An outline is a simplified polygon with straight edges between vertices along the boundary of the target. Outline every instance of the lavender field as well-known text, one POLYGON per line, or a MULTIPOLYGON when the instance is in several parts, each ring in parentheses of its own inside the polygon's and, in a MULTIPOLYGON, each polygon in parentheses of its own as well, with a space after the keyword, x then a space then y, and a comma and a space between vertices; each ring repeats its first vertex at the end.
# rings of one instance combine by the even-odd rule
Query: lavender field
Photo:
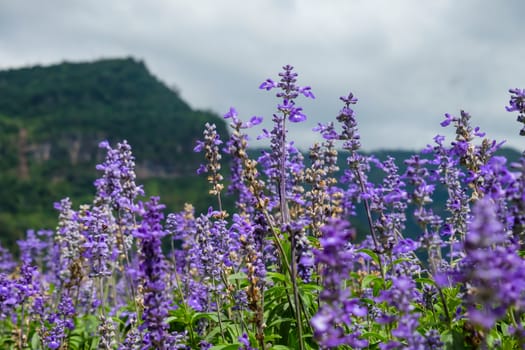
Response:
MULTIPOLYGON (((230 138, 221 140, 215 126, 208 123, 194 150, 203 154, 203 164, 195 171, 209 180, 210 210, 198 214, 189 202, 181 212, 167 213, 160 197, 150 197, 135 180, 135 159, 126 140, 114 145, 104 140, 99 146, 106 152, 106 160, 97 166, 100 176, 95 182, 93 201, 77 207, 66 197, 56 204, 57 230, 30 230, 19 244, 20 257, 0 246, 0 349, 211 349, 215 350, 290 349, 525 349, 525 154, 514 164, 495 154, 504 142, 490 139, 465 110, 445 115, 440 126, 456 131, 452 141, 438 134, 425 149, 404 160, 406 171, 400 172, 393 158, 382 160, 361 154, 356 97, 351 92, 340 98, 341 108, 334 121, 319 125, 311 132, 320 133, 323 141, 311 146, 306 160, 286 132, 307 118, 299 104, 300 98, 315 99, 313 89, 299 84, 293 67, 285 65, 276 80, 266 79, 259 88, 274 92, 278 102, 271 130, 261 129, 260 138, 267 141, 267 149, 256 160, 248 156, 249 139, 245 130, 261 127, 262 117, 241 118, 233 107, 224 115, 230 126, 230 138), (442 214, 436 214, 430 206, 437 187, 449 194, 442 214), (355 227, 356 211, 365 209, 368 229, 359 235, 355 227), (380 170, 384 175, 381 182, 368 181, 370 170, 380 170), (235 210, 225 210, 224 198, 234 197, 235 210), (417 221, 417 232, 407 232, 407 220, 417 221), (338 156, 346 159, 346 169, 337 168, 338 156)), ((512 88, 506 108, 510 117, 500 123, 512 123, 517 113, 517 132, 525 137, 525 90, 512 88)))

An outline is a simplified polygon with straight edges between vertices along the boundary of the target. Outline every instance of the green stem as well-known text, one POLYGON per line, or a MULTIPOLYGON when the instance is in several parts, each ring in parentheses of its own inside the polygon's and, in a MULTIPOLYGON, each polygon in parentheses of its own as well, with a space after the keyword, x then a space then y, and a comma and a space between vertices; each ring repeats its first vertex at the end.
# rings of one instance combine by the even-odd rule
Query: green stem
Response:
MULTIPOLYGON (((221 314, 222 306, 220 299, 220 297, 217 292, 216 294, 217 310, 217 314, 219 326, 220 331, 223 342, 225 342, 224 330, 223 327, 221 314)), ((214 278, 212 283, 214 288, 215 290, 216 288, 216 283, 214 278)))
MULTIPOLYGON (((369 229, 374 243, 374 246, 377 252, 380 254, 379 243, 373 224, 371 213, 370 205, 368 199, 364 199, 365 210, 366 212, 369 229)), ((358 167, 354 170, 358 180, 362 194, 364 194, 366 190, 364 184, 362 177, 361 172, 358 167)), ((379 257, 378 262, 381 275, 382 279, 386 280, 385 272, 382 263, 381 256, 377 256, 379 257)))
MULTIPOLYGON (((281 224, 285 227, 291 221, 286 195, 286 153, 286 130, 285 125, 287 114, 284 113, 282 121, 282 135, 280 144, 281 150, 281 154, 279 174, 279 189, 281 220, 281 224)), ((289 230, 291 249, 291 257, 289 273, 292 282, 294 305, 295 303, 295 314, 297 325, 297 329, 299 340, 299 349, 304 350, 305 346, 303 337, 302 320, 298 286, 297 283, 297 272, 296 249, 295 233, 289 230)))
POLYGON ((22 303, 21 310, 21 318, 19 334, 19 345, 21 350, 24 346, 23 341, 23 329, 24 329, 23 325, 25 316, 24 315, 24 310, 25 312, 24 304, 26 303, 22 303))
POLYGON ((452 318, 451 318, 449 310, 442 290, 440 287, 436 286, 437 289, 441 300, 447 321, 448 328, 451 329, 452 327, 452 318))
POLYGON ((293 232, 289 232, 291 239, 291 278, 293 290, 293 294, 295 307, 295 312, 297 323, 297 328, 299 340, 300 349, 304 349, 303 336, 301 308, 302 304, 300 300, 298 287, 297 282, 297 270, 295 242, 295 236, 293 232))

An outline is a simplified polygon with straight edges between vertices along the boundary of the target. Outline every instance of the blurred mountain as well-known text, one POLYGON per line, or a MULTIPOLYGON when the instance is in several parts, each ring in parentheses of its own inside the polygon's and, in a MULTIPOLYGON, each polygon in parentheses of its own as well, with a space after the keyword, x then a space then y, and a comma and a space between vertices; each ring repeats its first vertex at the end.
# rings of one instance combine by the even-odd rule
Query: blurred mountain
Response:
POLYGON ((138 180, 145 185, 149 195, 162 193, 163 201, 170 206, 180 209, 185 201, 196 201, 197 205, 208 200, 198 193, 206 194, 205 180, 194 176, 203 155, 193 153, 196 140, 201 138, 205 122, 215 123, 220 134, 227 135, 226 125, 220 117, 210 112, 192 109, 175 90, 168 87, 150 73, 144 63, 132 58, 108 59, 84 63, 65 63, 49 66, 38 66, 0 71, 0 236, 5 241, 12 241, 30 227, 42 227, 55 228, 56 216, 52 204, 65 196, 71 196, 77 205, 90 200, 94 192, 93 182, 97 176, 95 165, 103 160, 106 153, 98 148, 99 141, 108 140, 113 145, 124 139, 131 144, 136 159, 138 180))

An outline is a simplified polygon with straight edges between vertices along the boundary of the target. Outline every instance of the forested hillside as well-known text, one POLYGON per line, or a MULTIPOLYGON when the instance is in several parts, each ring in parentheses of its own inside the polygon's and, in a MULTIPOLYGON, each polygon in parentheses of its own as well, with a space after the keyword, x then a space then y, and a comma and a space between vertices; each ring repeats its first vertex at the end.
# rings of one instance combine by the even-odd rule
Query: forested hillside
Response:
POLYGON ((164 203, 180 208, 184 201, 194 201, 198 205, 205 201, 204 181, 198 181, 194 175, 202 156, 192 151, 196 140, 201 137, 205 122, 216 123, 221 134, 226 135, 226 124, 214 113, 194 110, 173 91, 151 74, 143 62, 129 58, 103 60, 86 63, 65 63, 44 67, 40 66, 0 71, 0 237, 9 242, 29 227, 55 227, 53 203, 64 196, 72 196, 76 205, 93 194, 93 182, 97 175, 95 164, 101 161, 105 153, 96 146, 100 141, 108 139, 112 144, 125 139, 132 145, 137 162, 137 176, 151 194, 159 194, 162 189, 164 203))

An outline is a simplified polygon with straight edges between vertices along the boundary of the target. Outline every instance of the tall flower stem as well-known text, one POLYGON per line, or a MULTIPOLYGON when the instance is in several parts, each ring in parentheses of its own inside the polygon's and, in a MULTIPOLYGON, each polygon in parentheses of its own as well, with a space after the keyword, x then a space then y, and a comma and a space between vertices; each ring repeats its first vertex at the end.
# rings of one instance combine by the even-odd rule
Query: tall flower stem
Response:
MULTIPOLYGON (((221 314, 222 305, 219 294, 217 292, 216 296, 217 310, 217 315, 219 326, 220 331, 222 340, 225 341, 224 330, 221 314)), ((214 279, 213 281, 213 286, 215 290, 216 288, 216 284, 214 279)))
MULTIPOLYGON (((288 227, 291 220, 286 194, 286 157, 287 153, 286 148, 286 127, 285 123, 286 119, 286 111, 283 118, 281 119, 282 123, 281 128, 282 132, 280 145, 281 149, 280 155, 279 180, 279 190, 280 210, 282 227, 288 227)), ((295 308, 294 308, 297 325, 297 331, 299 339, 299 346, 300 350, 304 350, 304 345, 302 323, 301 304, 297 282, 296 238, 293 230, 288 230, 290 238, 290 249, 291 253, 290 260, 290 269, 289 271, 292 284, 293 296, 295 308)))
MULTIPOLYGON (((254 176, 247 176, 251 193, 254 195, 258 208, 269 225, 269 229, 272 235, 281 259, 280 260, 283 266, 283 270, 288 273, 292 280, 292 287, 294 291, 294 306, 292 303, 288 293, 286 294, 289 303, 296 315, 302 311, 297 311, 297 308, 301 307, 304 313, 304 306, 300 299, 296 279, 293 278, 294 272, 292 269, 292 263, 289 261, 286 253, 278 233, 276 230, 276 224, 272 217, 266 208, 265 201, 261 196, 261 190, 260 185, 256 180, 254 176)), ((302 338, 302 324, 298 322, 298 327, 300 327, 301 336, 300 341, 300 349, 304 350, 304 342, 302 338)), ((250 161, 246 159, 246 168, 250 169, 255 166, 250 161)), ((283 201, 280 201, 280 208, 283 208, 283 201)), ((288 214, 286 203, 285 204, 284 209, 288 214)), ((281 219, 284 218, 282 210, 281 212, 281 219)), ((280 191, 280 198, 284 198, 280 191)), ((282 180, 280 183, 285 184, 282 180)), ((283 187, 279 186, 280 190, 283 187)))
MULTIPOLYGON (((219 326, 220 331, 223 341, 225 341, 224 330, 221 313, 222 311, 222 305, 220 296, 217 292, 216 298, 217 306, 217 315, 219 326)), ((217 198, 219 210, 221 217, 221 219, 224 219, 226 215, 224 211, 223 210, 221 198, 221 190, 222 188, 218 182, 214 182, 214 186, 217 190, 216 196, 217 198)), ((223 280, 227 280, 224 275, 224 270, 221 270, 221 277, 223 280)), ((213 280, 214 289, 215 287, 215 280, 213 280)), ((214 177, 217 178, 217 176, 214 177)))
MULTIPOLYGON (((262 190, 261 185, 256 179, 255 175, 250 173, 247 178, 249 184, 250 192, 252 193, 257 204, 256 205, 261 212, 264 218, 268 224, 269 230, 272 235, 273 239, 279 253, 281 263, 284 270, 291 276, 293 275, 290 263, 288 259, 278 233, 276 230, 276 225, 272 217, 266 208, 265 201, 261 196, 262 190)), ((256 163, 244 158, 246 169, 253 171, 255 168, 255 164, 256 163)), ((293 309, 294 307, 287 292, 286 296, 289 304, 293 309)))
MULTIPOLYGON (((350 156, 346 159, 350 169, 362 195, 366 194, 366 190, 362 172, 363 158, 356 152, 361 148, 360 138, 357 127, 357 123, 353 109, 349 106, 356 104, 358 99, 350 92, 348 96, 339 98, 345 103, 345 105, 336 119, 342 124, 342 131, 338 138, 343 141, 343 149, 350 151, 350 156)), ((369 202, 367 198, 363 198, 370 232, 375 248, 378 253, 381 253, 378 239, 375 231, 369 202)), ((385 273, 381 259, 379 257, 378 262, 382 278, 385 279, 385 273)))
MULTIPOLYGON (((365 210, 366 212, 368 224, 370 232, 374 245, 375 249, 380 252, 379 246, 379 242, 374 228, 371 212, 370 205, 368 199, 364 199, 365 210)), ((362 194, 364 194, 366 190, 364 184, 360 170, 356 168, 355 173, 357 177, 362 194)), ((385 272, 383 266, 381 257, 379 257, 378 262, 381 276, 385 281, 385 272)))

